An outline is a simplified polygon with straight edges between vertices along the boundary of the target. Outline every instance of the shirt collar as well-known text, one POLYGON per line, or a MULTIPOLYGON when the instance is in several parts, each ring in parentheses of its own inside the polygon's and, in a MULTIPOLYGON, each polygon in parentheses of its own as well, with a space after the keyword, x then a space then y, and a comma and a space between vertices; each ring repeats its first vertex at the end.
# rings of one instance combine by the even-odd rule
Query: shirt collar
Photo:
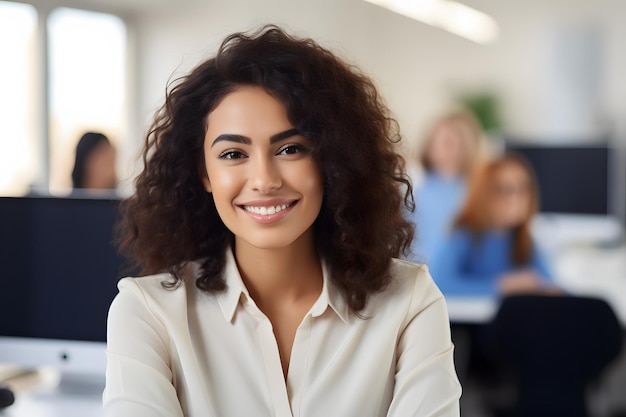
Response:
MULTIPOLYGON (((224 270, 224 276, 227 286, 226 290, 220 293, 216 296, 224 317, 229 322, 231 323, 243 297, 244 302, 251 297, 242 279, 234 257, 233 251, 230 248, 226 250, 226 262, 224 270)), ((350 317, 350 312, 347 304, 339 289, 332 281, 330 277, 330 269, 326 263, 322 261, 323 281, 323 285, 322 292, 310 310, 311 317, 319 317, 325 312, 328 306, 337 314, 344 323, 349 323, 350 317)))
POLYGON ((235 260, 232 249, 228 248, 226 251, 226 261, 224 271, 224 278, 226 282, 226 289, 217 295, 217 300, 224 316, 228 322, 232 322, 236 310, 242 297, 242 296, 248 298, 250 297, 247 289, 242 279, 235 260))
POLYGON ((310 311, 312 317, 319 317, 325 312, 328 306, 337 314, 344 323, 348 324, 350 319, 350 311, 342 293, 332 280, 331 275, 330 268, 325 261, 322 262, 323 280, 323 286, 322 291, 318 299, 311 308, 310 311))

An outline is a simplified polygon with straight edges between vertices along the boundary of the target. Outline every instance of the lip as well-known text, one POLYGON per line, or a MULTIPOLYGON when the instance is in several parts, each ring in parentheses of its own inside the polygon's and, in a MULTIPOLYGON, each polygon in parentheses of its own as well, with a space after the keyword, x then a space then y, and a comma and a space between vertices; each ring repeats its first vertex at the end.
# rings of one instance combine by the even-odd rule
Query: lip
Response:
POLYGON ((243 204, 237 204, 237 207, 243 211, 247 215, 256 222, 260 224, 272 224, 280 221, 288 214, 299 201, 300 200, 288 199, 273 199, 269 200, 260 200, 250 201, 243 204), (270 214, 262 214, 249 211, 244 208, 247 207, 253 207, 266 208, 280 206, 288 206, 278 212, 270 214))

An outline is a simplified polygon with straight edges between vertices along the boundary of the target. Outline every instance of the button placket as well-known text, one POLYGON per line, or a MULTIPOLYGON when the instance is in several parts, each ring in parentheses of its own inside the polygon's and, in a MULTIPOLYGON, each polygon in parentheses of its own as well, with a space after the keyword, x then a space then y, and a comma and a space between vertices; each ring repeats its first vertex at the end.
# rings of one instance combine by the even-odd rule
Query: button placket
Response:
POLYGON ((246 304, 246 308, 257 321, 257 334, 263 358, 267 381, 272 402, 275 406, 275 417, 293 417, 290 404, 286 383, 283 375, 278 346, 273 330, 273 326, 265 314, 249 299, 246 304))
POLYGON ((309 313, 303 319, 296 332, 290 358, 290 364, 287 377, 287 389, 288 395, 291 400, 291 406, 294 417, 300 416, 300 406, 305 387, 308 367, 308 361, 310 348, 312 319, 309 313))

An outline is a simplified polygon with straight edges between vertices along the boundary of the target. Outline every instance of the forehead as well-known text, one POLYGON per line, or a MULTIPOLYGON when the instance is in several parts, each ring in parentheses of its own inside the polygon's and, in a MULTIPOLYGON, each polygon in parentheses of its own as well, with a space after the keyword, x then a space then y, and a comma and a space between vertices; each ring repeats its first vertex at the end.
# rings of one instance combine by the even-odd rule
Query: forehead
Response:
POLYGON ((529 175, 525 168, 519 164, 514 162, 508 162, 498 168, 495 172, 495 179, 501 181, 524 181, 528 179, 529 175))
POLYGON ((275 129, 280 129, 292 126, 288 119, 286 108, 283 103, 260 87, 252 86, 242 86, 225 96, 215 108, 207 115, 207 134, 211 132, 248 133, 252 131, 269 129, 269 133, 276 133, 275 129))
POLYGON ((436 142, 439 141, 448 143, 469 145, 473 138, 472 130, 467 126, 459 122, 446 121, 437 126, 433 131, 432 136, 432 140, 436 142))
POLYGON ((111 143, 107 141, 103 141, 99 143, 93 148, 92 148, 88 156, 91 155, 99 155, 104 154, 115 153, 115 149, 111 143))

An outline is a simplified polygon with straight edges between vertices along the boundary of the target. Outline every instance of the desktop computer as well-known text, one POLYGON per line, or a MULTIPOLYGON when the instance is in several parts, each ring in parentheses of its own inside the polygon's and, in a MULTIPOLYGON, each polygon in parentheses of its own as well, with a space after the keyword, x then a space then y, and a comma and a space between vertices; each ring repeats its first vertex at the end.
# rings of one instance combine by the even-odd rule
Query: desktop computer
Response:
POLYGON ((105 365, 106 318, 109 305, 117 293, 116 283, 125 273, 125 261, 114 248, 114 225, 117 220, 119 200, 103 198, 0 197, 0 264, 2 268, 0 283, 0 363, 9 363, 27 369, 54 367, 62 373, 104 375, 105 365))
POLYGON ((526 159, 533 169, 539 186, 540 212, 535 221, 534 230, 540 244, 551 246, 559 246, 565 243, 579 243, 607 245, 619 244, 623 239, 624 224, 621 214, 614 212, 620 193, 614 192, 625 180, 619 176, 616 166, 618 151, 605 142, 592 145, 568 144, 546 145, 510 140, 506 144, 506 150, 520 155, 526 159))

